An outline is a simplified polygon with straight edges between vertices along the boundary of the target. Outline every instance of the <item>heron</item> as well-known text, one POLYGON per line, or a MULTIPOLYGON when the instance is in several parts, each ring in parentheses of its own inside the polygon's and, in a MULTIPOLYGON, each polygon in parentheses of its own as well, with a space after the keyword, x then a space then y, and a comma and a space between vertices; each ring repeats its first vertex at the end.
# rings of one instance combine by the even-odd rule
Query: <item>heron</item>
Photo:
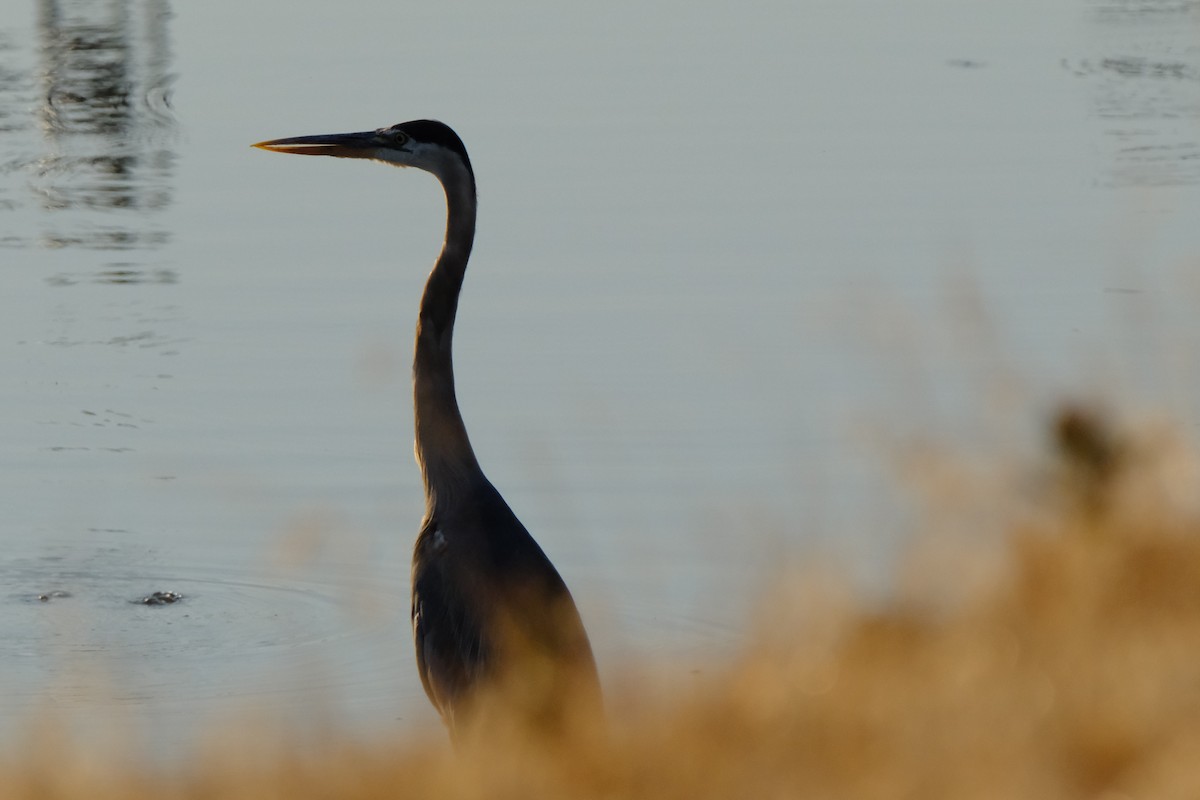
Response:
POLYGON ((449 126, 434 120, 414 120, 370 131, 274 139, 253 145, 274 152, 372 160, 426 171, 439 180, 446 198, 447 218, 444 243, 424 286, 416 326, 413 376, 415 455, 424 485, 425 509, 413 553, 411 614, 418 672, 425 691, 455 740, 482 714, 483 698, 505 695, 505 710, 518 709, 536 723, 559 721, 567 708, 599 708, 599 680, 588 636, 567 586, 547 556, 483 472, 473 451, 456 397, 452 355, 452 339, 459 297, 476 229, 477 199, 474 171, 462 140, 449 126))

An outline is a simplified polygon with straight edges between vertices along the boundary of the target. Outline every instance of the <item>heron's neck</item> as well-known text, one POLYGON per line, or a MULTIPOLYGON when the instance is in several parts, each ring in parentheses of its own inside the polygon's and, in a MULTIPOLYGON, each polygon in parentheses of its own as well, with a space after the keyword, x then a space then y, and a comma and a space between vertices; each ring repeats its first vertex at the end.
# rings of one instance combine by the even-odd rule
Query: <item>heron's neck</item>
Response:
POLYGON ((447 230, 443 248, 426 282, 417 324, 414 365, 415 453, 425 484, 428 514, 432 514, 436 507, 454 500, 453 495, 470 485, 480 473, 456 400, 452 359, 452 337, 459 295, 473 242, 476 218, 476 196, 473 176, 465 168, 440 176, 447 198, 447 230))

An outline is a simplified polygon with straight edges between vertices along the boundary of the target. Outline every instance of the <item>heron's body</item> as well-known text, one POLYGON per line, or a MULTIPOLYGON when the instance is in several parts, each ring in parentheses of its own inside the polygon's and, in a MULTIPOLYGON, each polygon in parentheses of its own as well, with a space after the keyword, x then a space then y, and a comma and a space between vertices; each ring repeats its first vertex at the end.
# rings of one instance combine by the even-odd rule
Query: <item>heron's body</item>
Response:
POLYGON ((425 485, 426 513, 414 548, 412 611, 418 669, 426 692, 454 735, 472 715, 490 691, 503 691, 525 711, 541 718, 561 712, 563 704, 598 700, 598 680, 588 639, 571 595, 555 568, 480 469, 457 405, 451 350, 458 298, 474 238, 476 207, 475 177, 461 139, 440 122, 420 120, 370 132, 273 140, 255 145, 273 151, 370 159, 428 170, 440 180, 447 198, 447 229, 444 247, 427 281, 419 310, 414 359, 415 452, 425 485))

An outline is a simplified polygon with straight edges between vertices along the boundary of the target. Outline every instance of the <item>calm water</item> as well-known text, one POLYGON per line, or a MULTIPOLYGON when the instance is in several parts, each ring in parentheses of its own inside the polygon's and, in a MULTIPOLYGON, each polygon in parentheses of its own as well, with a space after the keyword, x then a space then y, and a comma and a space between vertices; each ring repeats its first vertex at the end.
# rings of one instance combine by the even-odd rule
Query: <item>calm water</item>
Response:
POLYGON ((1200 282, 1200 10, 1180 2, 925 2, 695 3, 680 11, 621 1, 583 10, 554 4, 359 4, 359 13, 329 14, 328 4, 8 1, 0 25, 0 343, 7 375, 0 387, 0 482, 7 523, 0 530, 0 710, 10 736, 25 715, 51 707, 109 728, 116 720, 169 747, 229 710, 256 707, 305 722, 327 710, 367 727, 434 722, 415 677, 407 622, 408 556, 423 504, 411 452, 408 362, 415 304, 442 235, 443 205, 431 177, 372 165, 268 155, 247 146, 262 138, 371 128, 426 115, 454 124, 469 146, 481 187, 481 222, 455 344, 461 402, 481 462, 573 586, 605 670, 629 658, 675 660, 688 670, 733 647, 758 591, 782 562, 832 548, 869 573, 886 563, 906 529, 886 463, 909 437, 1020 448, 1054 397, 1097 391, 1196 425, 1200 282), (136 601, 168 589, 184 600, 155 608, 136 601))

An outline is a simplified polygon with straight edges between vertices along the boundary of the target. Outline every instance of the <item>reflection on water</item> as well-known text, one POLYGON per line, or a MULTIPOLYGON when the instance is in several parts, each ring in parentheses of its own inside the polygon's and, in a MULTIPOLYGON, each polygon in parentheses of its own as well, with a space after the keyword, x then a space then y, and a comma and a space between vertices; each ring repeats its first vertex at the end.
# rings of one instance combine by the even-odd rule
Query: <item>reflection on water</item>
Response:
POLYGON ((1112 170, 1111 182, 1117 186, 1191 185, 1200 182, 1200 62, 1200 51, 1194 46, 1200 26, 1200 4, 1175 0, 1139 0, 1132 2, 1105 0, 1089 4, 1099 51, 1094 57, 1066 66, 1094 84, 1093 99, 1095 113, 1108 124, 1104 133, 1111 148, 1112 170))
MULTIPOLYGON (((166 43, 167 8, 162 0, 145 3, 140 9, 144 35, 139 37, 133 29, 128 3, 116 0, 106 3, 66 3, 44 0, 39 5, 44 97, 40 119, 51 134, 94 133, 124 138, 137 124, 171 124, 167 74, 169 54, 166 43)), ((123 167, 123 159, 114 159, 114 163, 123 167)))
POLYGON ((60 273, 48 279, 52 285, 67 286, 82 282, 113 284, 137 284, 148 283, 169 284, 177 282, 177 274, 171 269, 158 269, 146 270, 132 264, 111 264, 106 268, 92 274, 60 273))
MULTIPOLYGON (((170 104, 171 73, 167 26, 170 14, 165 0, 86 2, 75 0, 43 0, 38 4, 36 64, 28 69, 0 64, 0 131, 4 132, 3 172, 25 175, 26 197, 47 213, 40 218, 43 230, 5 236, 4 247, 78 247, 102 250, 153 250, 170 241, 170 232, 155 224, 150 215, 170 205, 175 154, 172 145, 175 123, 170 104)), ((106 265, 100 275, 122 273, 127 278, 142 271, 140 267, 106 265)), ((8 196, 1 200, 11 210, 24 205, 21 197, 8 196)), ((56 285, 70 285, 78 278, 53 278, 56 285)), ((148 268, 148 274, 162 274, 161 266, 148 268)))
POLYGON ((21 129, 23 122, 23 117, 20 110, 19 98, 27 94, 31 83, 29 76, 14 63, 15 58, 18 51, 12 33, 0 30, 0 135, 21 129))

